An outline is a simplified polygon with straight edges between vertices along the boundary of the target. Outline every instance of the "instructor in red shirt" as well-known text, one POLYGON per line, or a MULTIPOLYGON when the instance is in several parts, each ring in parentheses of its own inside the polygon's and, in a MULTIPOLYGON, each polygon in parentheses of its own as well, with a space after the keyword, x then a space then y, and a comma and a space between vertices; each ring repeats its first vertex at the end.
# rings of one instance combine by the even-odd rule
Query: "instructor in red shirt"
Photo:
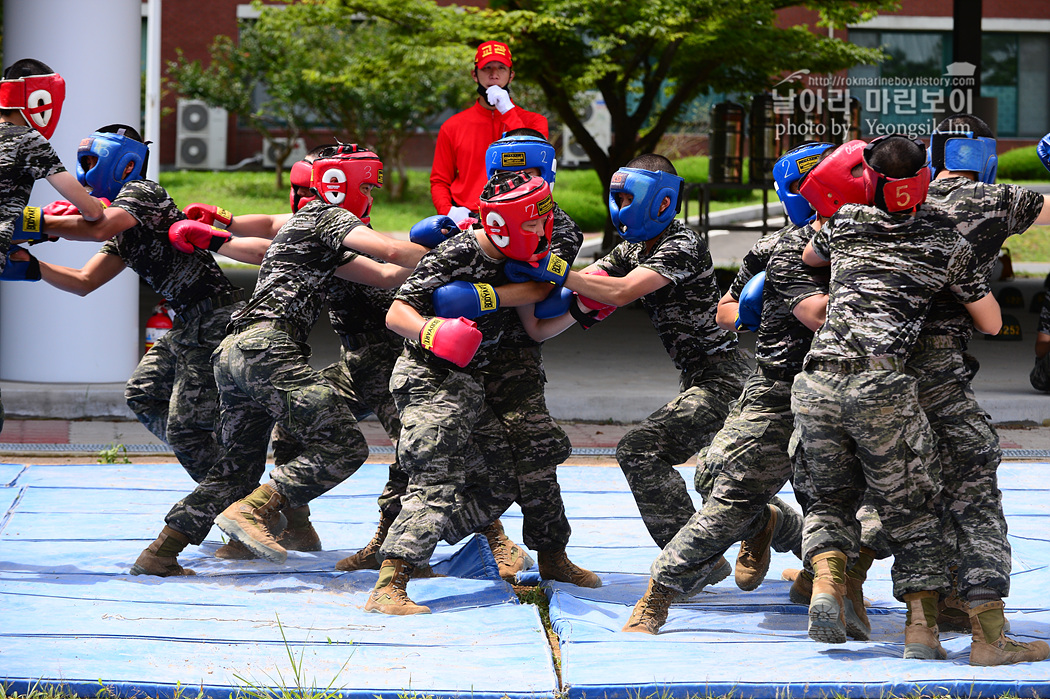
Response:
POLYGON ((548 124, 545 116, 524 110, 513 103, 508 90, 514 74, 510 49, 505 43, 488 40, 479 46, 476 53, 472 73, 480 97, 473 106, 450 117, 440 127, 430 179, 432 200, 438 214, 448 215, 457 223, 470 216, 477 217, 478 199, 487 180, 485 157, 486 148, 506 131, 523 127, 535 129, 548 138, 548 124))

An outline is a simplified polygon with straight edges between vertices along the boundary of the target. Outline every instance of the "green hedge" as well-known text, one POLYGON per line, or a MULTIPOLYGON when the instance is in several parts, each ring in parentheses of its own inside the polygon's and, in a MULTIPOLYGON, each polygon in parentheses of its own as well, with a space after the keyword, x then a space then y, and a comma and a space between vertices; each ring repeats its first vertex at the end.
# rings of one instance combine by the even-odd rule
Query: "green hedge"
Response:
POLYGON ((1033 181, 1050 181, 1050 173, 1038 159, 1035 146, 1012 149, 999 155, 998 170, 997 178, 1004 180, 1033 181))

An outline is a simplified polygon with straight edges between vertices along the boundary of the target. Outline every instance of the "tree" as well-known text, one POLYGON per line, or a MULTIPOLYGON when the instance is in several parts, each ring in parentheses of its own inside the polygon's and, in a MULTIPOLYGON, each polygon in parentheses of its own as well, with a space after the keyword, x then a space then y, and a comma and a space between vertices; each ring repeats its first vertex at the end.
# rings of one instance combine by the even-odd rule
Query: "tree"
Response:
MULTIPOLYGON (((758 92, 768 89, 782 72, 807 68, 813 72, 834 72, 856 64, 877 61, 880 53, 811 32, 804 26, 778 26, 777 10, 803 5, 803 0, 520 0, 491 0, 491 8, 439 7, 431 0, 340 0, 346 9, 384 18, 410 33, 476 45, 485 39, 500 38, 511 45, 518 80, 535 80, 548 102, 587 153, 601 180, 607 185, 613 173, 640 153, 655 151, 660 140, 694 98, 709 92, 758 92), (608 153, 603 152, 582 124, 573 100, 585 90, 600 90, 611 114, 614 141, 608 153)), ((839 27, 871 17, 876 10, 896 8, 897 0, 809 0, 805 5, 820 12, 822 24, 839 27)), ((606 231, 606 248, 616 241, 611 231, 606 231)))
POLYGON ((205 68, 199 61, 187 62, 181 51, 177 51, 177 59, 167 64, 167 86, 179 95, 203 101, 214 107, 221 107, 242 119, 266 141, 282 144, 273 135, 279 131, 287 137, 283 146, 275 146, 275 184, 277 189, 284 189, 283 174, 295 140, 310 126, 308 106, 310 97, 299 76, 301 69, 296 67, 297 54, 284 54, 257 31, 255 23, 241 22, 239 44, 229 37, 221 35, 216 36, 209 50, 211 61, 205 68), (256 94, 265 85, 265 99, 257 102, 256 94))

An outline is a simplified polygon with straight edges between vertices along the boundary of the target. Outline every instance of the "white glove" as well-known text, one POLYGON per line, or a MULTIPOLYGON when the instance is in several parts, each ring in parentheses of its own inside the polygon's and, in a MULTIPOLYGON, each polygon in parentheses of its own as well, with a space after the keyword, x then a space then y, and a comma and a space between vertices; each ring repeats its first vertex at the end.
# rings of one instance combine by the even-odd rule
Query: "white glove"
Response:
POLYGON ((492 85, 486 89, 486 100, 502 114, 504 114, 515 107, 507 90, 497 85, 492 85))
POLYGON ((471 210, 465 207, 456 206, 452 206, 446 214, 450 218, 458 225, 465 219, 470 217, 471 214, 471 210))

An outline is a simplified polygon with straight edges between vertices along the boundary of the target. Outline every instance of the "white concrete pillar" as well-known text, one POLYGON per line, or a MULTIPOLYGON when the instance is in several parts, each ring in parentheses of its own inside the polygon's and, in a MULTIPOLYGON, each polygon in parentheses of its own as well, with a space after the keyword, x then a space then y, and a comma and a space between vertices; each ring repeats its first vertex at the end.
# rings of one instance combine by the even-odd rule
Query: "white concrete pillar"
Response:
MULTIPOLYGON (((75 154, 81 139, 102 125, 119 122, 141 128, 140 96, 142 24, 141 0, 4 0, 3 66, 25 57, 44 61, 64 77, 67 93, 58 127, 51 142, 68 170, 75 173, 75 154)), ((105 383, 126 381, 143 352, 143 339, 139 334, 138 276, 127 269, 116 278, 84 298, 57 290, 44 283, 0 283, 0 380, 67 383, 105 383)), ((61 241, 33 246, 32 252, 44 261, 79 268, 99 250, 99 243, 61 241)), ((42 179, 35 184, 30 203, 41 206, 59 198, 58 193, 42 179)))

